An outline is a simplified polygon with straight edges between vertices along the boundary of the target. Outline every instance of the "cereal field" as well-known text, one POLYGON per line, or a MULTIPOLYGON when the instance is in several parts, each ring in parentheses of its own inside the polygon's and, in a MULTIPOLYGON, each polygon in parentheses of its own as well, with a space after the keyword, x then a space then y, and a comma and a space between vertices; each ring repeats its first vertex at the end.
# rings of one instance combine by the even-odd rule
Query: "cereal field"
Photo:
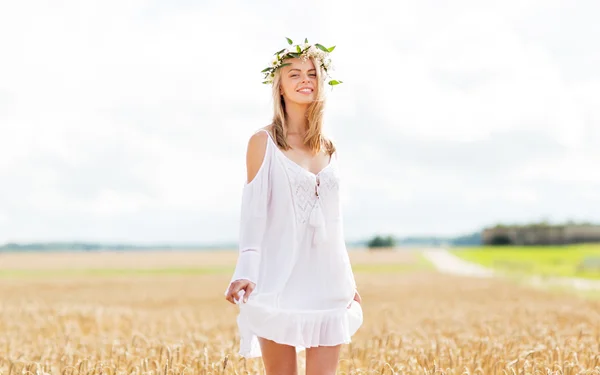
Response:
MULTIPOLYGON (((235 320, 237 308, 222 298, 236 253, 115 253, 32 255, 0 254, 0 370, 1 374, 134 374, 138 375, 179 374, 258 374, 263 372, 260 359, 245 360, 238 357, 235 320)), ((362 298, 365 321, 350 345, 343 346, 338 373, 353 374, 600 374, 600 301, 580 298, 573 295, 533 289, 496 279, 475 279, 437 274, 423 263, 417 253, 351 253, 362 298)), ((303 373, 303 356, 301 352, 298 369, 303 373)))

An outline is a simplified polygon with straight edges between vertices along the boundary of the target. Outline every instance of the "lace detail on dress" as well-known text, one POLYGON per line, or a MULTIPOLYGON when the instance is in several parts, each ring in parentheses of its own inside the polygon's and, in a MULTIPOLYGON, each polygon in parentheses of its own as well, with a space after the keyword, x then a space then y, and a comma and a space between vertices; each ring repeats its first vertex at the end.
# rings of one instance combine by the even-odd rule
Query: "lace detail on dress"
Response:
POLYGON ((322 210, 323 198, 327 199, 331 192, 338 190, 339 184, 339 179, 337 171, 335 167, 336 156, 332 155, 329 162, 319 173, 315 174, 302 167, 286 156, 278 148, 271 136, 267 133, 271 141, 280 160, 282 166, 285 170, 289 180, 296 221, 301 224, 309 224, 318 227, 325 225, 322 213, 314 212, 322 210), (311 215, 312 213, 313 219, 311 224, 311 215))
POLYGON ((308 222, 312 210, 317 201, 317 197, 315 193, 316 186, 314 177, 310 176, 308 171, 301 170, 300 166, 287 165, 286 168, 287 173, 290 180, 290 185, 292 189, 292 198, 294 202, 296 218, 297 222, 304 224, 308 222))
POLYGON ((305 224, 309 222, 311 213, 317 204, 323 204, 323 199, 327 200, 331 193, 339 189, 339 177, 333 165, 329 165, 322 170, 317 176, 290 161, 285 161, 285 169, 287 173, 292 191, 292 198, 294 202, 296 219, 298 223, 305 224))
POLYGON ((333 192, 339 190, 339 183, 340 185, 339 175, 337 169, 333 166, 329 166, 326 171, 325 169, 319 177, 320 179, 319 194, 321 197, 321 199, 326 198, 333 192))

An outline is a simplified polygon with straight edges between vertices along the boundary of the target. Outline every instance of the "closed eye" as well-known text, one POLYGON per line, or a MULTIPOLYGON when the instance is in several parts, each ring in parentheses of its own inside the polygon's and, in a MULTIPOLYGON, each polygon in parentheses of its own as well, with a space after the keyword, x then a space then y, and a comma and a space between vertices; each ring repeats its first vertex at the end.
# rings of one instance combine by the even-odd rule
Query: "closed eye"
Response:
MULTIPOLYGON (((289 76, 291 77, 298 77, 298 74, 293 74, 291 75, 289 76)), ((312 73, 314 74, 309 74, 310 77, 316 77, 316 74, 312 73)))

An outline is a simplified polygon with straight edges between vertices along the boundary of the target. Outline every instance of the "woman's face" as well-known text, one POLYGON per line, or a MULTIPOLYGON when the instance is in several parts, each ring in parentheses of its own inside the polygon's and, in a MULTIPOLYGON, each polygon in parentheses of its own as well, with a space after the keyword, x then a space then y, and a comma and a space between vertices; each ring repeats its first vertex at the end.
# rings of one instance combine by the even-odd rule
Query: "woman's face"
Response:
POLYGON ((300 104, 309 104, 314 100, 317 87, 317 74, 314 64, 311 59, 304 60, 297 58, 287 59, 283 62, 292 64, 281 68, 281 87, 280 91, 285 99, 300 104))

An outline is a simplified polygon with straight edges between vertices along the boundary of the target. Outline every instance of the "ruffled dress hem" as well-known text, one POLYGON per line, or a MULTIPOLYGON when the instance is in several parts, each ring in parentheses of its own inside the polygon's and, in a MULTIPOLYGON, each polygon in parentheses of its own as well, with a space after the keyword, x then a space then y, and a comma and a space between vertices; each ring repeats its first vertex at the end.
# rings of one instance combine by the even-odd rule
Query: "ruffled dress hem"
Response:
POLYGON ((240 333, 240 349, 238 354, 246 358, 262 357, 258 336, 278 343, 296 347, 297 352, 311 347, 324 346, 333 346, 350 343, 352 335, 357 331, 363 321, 362 308, 358 302, 353 301, 349 308, 325 310, 295 310, 279 309, 253 303, 250 301, 240 304, 240 311, 237 321, 240 333))

